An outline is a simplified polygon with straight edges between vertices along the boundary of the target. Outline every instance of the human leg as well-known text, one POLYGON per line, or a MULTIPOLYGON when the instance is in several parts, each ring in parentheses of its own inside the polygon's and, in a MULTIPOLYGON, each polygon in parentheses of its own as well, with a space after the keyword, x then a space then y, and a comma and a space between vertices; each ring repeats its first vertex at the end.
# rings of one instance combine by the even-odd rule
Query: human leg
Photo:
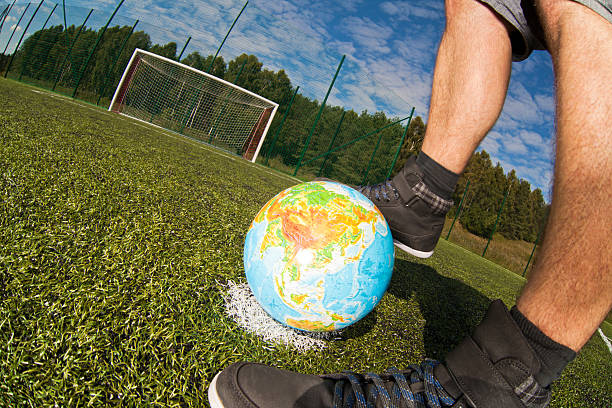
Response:
POLYGON ((553 198, 550 216, 544 239, 536 265, 517 303, 518 309, 545 334, 557 342, 577 351, 586 343, 609 311, 612 304, 612 260, 609 243, 612 226, 609 209, 612 196, 612 131, 608 124, 612 109, 612 25, 594 12, 579 4, 569 0, 561 1, 539 0, 537 4, 549 49, 552 55, 557 87, 557 144, 553 198))
POLYGON ((394 178, 379 185, 358 187, 360 191, 373 201, 384 215, 390 227, 396 246, 417 257, 426 258, 432 255, 443 228, 446 213, 452 205, 451 197, 460 173, 480 142, 496 121, 502 108, 509 80, 512 50, 507 23, 487 5, 474 0, 446 0, 446 15, 447 23, 439 49, 435 68, 429 118, 422 152, 417 159, 411 158, 394 178))
POLYGON ((497 120, 503 106, 511 71, 512 48, 506 25, 490 8, 476 1, 450 0, 446 2, 447 25, 439 49, 435 69, 427 128, 422 148, 423 152, 450 171, 460 174, 478 145, 497 120))

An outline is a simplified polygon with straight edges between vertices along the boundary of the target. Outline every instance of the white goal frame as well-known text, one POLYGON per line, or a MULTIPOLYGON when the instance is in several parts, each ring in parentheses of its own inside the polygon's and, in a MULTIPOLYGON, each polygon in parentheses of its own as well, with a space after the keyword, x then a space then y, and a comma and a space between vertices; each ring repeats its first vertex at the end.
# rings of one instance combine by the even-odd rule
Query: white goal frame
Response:
MULTIPOLYGON (((141 49, 136 47, 125 69, 107 110, 156 126, 171 130, 147 120, 124 112, 126 95, 129 91, 132 80, 140 62, 139 56, 146 56, 172 65, 207 79, 229 90, 226 96, 215 95, 219 98, 225 98, 229 101, 229 96, 235 91, 243 95, 247 95, 261 102, 261 106, 258 106, 254 109, 262 109, 258 119, 252 123, 249 133, 244 139, 243 152, 243 158, 255 162, 259 154, 279 105, 274 102, 241 87, 212 75, 176 61, 141 49)), ((200 101, 187 110, 188 115, 184 125, 189 129, 189 122, 192 126, 200 108, 200 101)), ((186 85, 193 89, 198 89, 191 83, 186 85)), ((171 79, 178 81, 175 77, 171 79)), ((188 80, 184 80, 185 85, 188 80)), ((231 120, 236 120, 232 116, 231 120)), ((245 137, 241 133, 240 137, 245 137)), ((201 90, 206 89, 202 86, 201 90)))

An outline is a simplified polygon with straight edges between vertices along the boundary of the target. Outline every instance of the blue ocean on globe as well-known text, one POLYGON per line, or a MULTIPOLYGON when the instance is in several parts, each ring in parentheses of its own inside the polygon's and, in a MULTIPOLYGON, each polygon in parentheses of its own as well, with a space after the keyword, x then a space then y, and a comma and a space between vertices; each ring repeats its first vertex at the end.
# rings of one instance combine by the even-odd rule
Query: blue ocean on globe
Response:
POLYGON ((261 306, 277 321, 294 328, 307 331, 331 331, 346 327, 365 317, 380 301, 390 282, 394 261, 394 248, 390 230, 383 216, 373 203, 360 193, 345 185, 332 182, 316 181, 296 185, 283 191, 269 201, 256 216, 247 234, 244 250, 244 263, 247 280, 252 291, 261 306))

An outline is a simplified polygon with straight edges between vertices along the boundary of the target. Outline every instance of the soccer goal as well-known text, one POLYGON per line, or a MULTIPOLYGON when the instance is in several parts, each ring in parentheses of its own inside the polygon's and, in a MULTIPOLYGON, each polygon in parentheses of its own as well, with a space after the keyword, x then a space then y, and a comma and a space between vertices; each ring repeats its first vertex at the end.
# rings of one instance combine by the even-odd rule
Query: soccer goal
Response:
POLYGON ((192 137, 222 149, 242 156, 246 159, 255 162, 278 107, 276 103, 226 81, 178 62, 137 48, 133 54, 125 70, 109 106, 109 110, 192 137))

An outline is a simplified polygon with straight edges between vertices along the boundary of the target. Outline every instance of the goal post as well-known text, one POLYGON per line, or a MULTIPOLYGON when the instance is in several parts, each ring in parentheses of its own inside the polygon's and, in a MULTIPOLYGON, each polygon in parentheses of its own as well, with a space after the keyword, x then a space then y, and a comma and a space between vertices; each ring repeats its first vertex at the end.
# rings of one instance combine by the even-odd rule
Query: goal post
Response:
POLYGON ((241 156, 248 160, 255 162, 278 108, 278 104, 243 88, 204 72, 178 62, 141 49, 136 49, 126 67, 109 106, 108 110, 173 131, 177 132, 241 156))

